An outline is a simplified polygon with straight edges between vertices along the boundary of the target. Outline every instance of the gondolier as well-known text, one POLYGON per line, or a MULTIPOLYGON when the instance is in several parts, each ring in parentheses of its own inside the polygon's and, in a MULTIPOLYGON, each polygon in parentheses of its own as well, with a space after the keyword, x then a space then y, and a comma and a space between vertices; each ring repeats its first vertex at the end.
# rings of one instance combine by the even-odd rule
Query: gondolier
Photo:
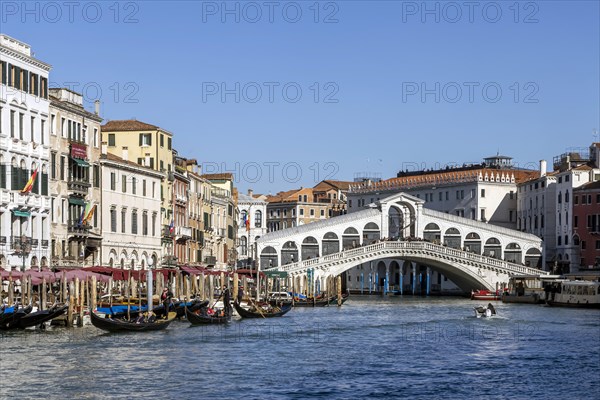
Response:
POLYGON ((163 304, 165 311, 165 319, 167 319, 168 318, 169 308, 173 294, 168 288, 164 288, 161 296, 161 300, 163 304))

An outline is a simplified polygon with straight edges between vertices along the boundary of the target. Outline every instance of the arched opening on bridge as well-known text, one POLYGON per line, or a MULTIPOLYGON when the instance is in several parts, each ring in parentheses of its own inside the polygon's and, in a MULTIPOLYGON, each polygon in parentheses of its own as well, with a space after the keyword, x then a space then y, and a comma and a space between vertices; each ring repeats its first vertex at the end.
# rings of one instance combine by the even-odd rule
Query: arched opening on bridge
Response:
POLYGON ((31 259, 31 260, 30 264, 32 269, 37 269, 37 266, 38 260, 36 256, 33 256, 31 259))
POLYGON ((322 243, 322 253, 325 257, 325 255, 333 254, 339 252, 340 246, 339 239, 336 233, 331 232, 327 232, 324 236, 322 243))
POLYGON ((261 269, 265 269, 278 266, 278 260, 277 251, 271 246, 266 246, 262 251, 260 257, 260 263, 261 269))
POLYGON ((423 234, 423 239, 430 242, 438 244, 442 243, 441 242, 441 230, 439 226, 434 223, 430 223, 425 226, 423 234))
POLYGON ((516 243, 510 243, 506 246, 504 254, 505 261, 506 261, 519 264, 522 263, 522 251, 520 245, 516 243))
POLYGON ((299 261, 298 254, 298 249, 296 243, 292 241, 288 241, 283 245, 281 253, 281 262, 283 266, 287 264, 292 263, 299 261))
POLYGON ((391 261, 389 268, 390 278, 390 289, 392 290, 394 289, 399 290, 400 279, 401 269, 400 271, 400 266, 398 262, 394 260, 395 261, 391 261))
POLYGON ((377 291, 381 291, 383 287, 385 282, 386 270, 386 266, 384 261, 379 261, 376 268, 375 273, 374 280, 375 278, 375 290, 377 291))
POLYGON ((487 240, 484 246, 484 253, 483 255, 494 258, 499 259, 501 259, 502 255, 502 251, 500 242, 497 238, 493 237, 487 240))
POLYGON ((465 237, 464 244, 465 251, 478 254, 481 254, 481 249, 482 243, 479 234, 475 233, 476 232, 471 232, 465 237))
POLYGON ((305 238, 302 244, 301 252, 302 260, 306 260, 315 258, 319 257, 319 245, 317 239, 311 236, 305 238))
POLYGON ((367 245, 378 242, 379 240, 381 235, 380 234, 380 230, 378 225, 372 222, 368 222, 365 226, 363 230, 363 245, 367 245))
POLYGON ((389 215, 388 220, 388 238, 395 240, 400 239, 404 237, 402 230, 404 224, 403 220, 403 216, 399 209, 395 207, 390 207, 388 215, 389 215))
POLYGON ((48 261, 47 256, 46 258, 45 256, 41 258, 41 264, 40 264, 42 268, 48 267, 48 261))
POLYGON ((444 245, 448 247, 457 249, 461 249, 461 239, 460 232, 455 228, 450 228, 445 231, 444 238, 444 245))
POLYGON ((542 259, 542 255, 540 250, 536 248, 531 248, 526 252, 525 259, 525 264, 530 267, 535 268, 541 269, 542 265, 541 264, 542 259))
POLYGON ((360 237, 358 231, 352 227, 348 227, 344 232, 342 238, 342 246, 343 250, 351 249, 360 246, 360 237))

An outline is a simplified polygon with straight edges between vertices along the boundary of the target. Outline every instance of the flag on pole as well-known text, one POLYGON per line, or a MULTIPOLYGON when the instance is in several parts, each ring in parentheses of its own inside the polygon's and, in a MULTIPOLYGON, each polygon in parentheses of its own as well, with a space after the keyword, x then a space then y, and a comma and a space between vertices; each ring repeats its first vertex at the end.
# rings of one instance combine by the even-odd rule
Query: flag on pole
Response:
POLYGON ((246 231, 250 231, 250 220, 249 213, 246 213, 244 217, 244 221, 246 229, 246 231))
POLYGON ((85 215, 83 221, 84 224, 89 225, 96 209, 97 205, 91 206, 91 203, 86 206, 85 215), (89 210, 88 208, 89 206, 89 210))
POLYGON ((83 225, 86 213, 86 209, 90 206, 90 203, 86 203, 86 206, 84 207, 83 208, 78 221, 78 226, 80 227, 83 225))
POLYGON ((169 227, 169 232, 172 234, 174 231, 174 220, 173 218, 169 227))
POLYGON ((31 176, 24 188, 22 189, 21 194, 23 194, 30 193, 32 190, 37 176, 38 170, 39 169, 36 169, 31 176))

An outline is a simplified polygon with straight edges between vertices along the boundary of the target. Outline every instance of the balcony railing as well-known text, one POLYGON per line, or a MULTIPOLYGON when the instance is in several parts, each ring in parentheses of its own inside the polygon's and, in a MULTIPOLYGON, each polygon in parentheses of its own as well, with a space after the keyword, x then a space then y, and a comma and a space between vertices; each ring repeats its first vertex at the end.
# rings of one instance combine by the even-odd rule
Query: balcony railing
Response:
POLYGON ((190 239, 192 236, 192 231, 190 227, 185 227, 180 226, 176 227, 176 235, 178 238, 179 239, 190 239))
POLYGON ((6 245, 7 241, 7 237, 5 236, 0 236, 0 245, 6 245))
POLYGON ((91 227, 90 225, 86 224, 80 224, 79 219, 75 220, 69 220, 68 223, 68 233, 73 234, 83 235, 87 235, 88 231, 91 227))
POLYGON ((31 243, 32 248, 37 248, 39 244, 39 239, 33 239, 32 238, 31 243))
POLYGON ((205 256, 204 259, 204 263, 210 265, 215 265, 217 261, 215 256, 205 256))
POLYGON ((87 195, 88 191, 88 190, 91 186, 92 185, 88 182, 84 180, 76 178, 70 178, 68 181, 68 190, 82 195, 87 195))
POLYGON ((24 236, 14 236, 12 237, 11 238, 11 249, 15 251, 15 253, 28 254, 31 250, 31 243, 32 239, 30 237, 24 236))
POLYGON ((49 245, 49 240, 45 239, 42 239, 41 242, 41 246, 44 247, 48 247, 49 245))

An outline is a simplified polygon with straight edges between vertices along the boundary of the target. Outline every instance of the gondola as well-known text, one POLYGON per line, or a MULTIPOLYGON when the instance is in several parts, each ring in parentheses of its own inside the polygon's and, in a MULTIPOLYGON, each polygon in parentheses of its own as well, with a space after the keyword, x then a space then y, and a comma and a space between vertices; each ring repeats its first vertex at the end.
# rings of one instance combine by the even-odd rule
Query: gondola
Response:
MULTIPOLYGON (((261 309, 256 311, 247 310, 243 308, 235 301, 233 304, 238 314, 243 318, 265 318, 280 317, 284 315, 292 309, 292 304, 285 305, 281 307, 275 307, 270 311, 261 309)), ((252 308, 256 309, 255 307, 252 308)))
POLYGON ((31 312, 33 308, 31 304, 26 307, 19 308, 15 311, 13 308, 13 312, 9 315, 5 317, 0 325, 0 329, 5 330, 11 329, 15 328, 19 326, 19 320, 31 312))
POLYGON ((90 315, 92 324, 97 328, 111 332, 117 332, 130 331, 135 332, 150 331, 154 331, 166 329, 169 325, 176 317, 176 312, 169 312, 168 319, 157 319, 152 322, 136 322, 135 320, 117 319, 119 318, 102 317, 91 311, 90 315))
POLYGON ((294 300, 294 307, 323 307, 328 305, 335 297, 336 296, 332 296, 332 297, 324 299, 317 299, 311 298, 298 300, 294 300))
POLYGON ((199 310, 195 312, 189 309, 190 308, 185 308, 185 314, 188 321, 193 325, 216 324, 223 324, 229 322, 232 316, 228 313, 222 316, 210 315, 203 310, 199 310))
POLYGON ((208 300, 201 301, 196 299, 190 302, 186 302, 182 301, 178 303, 176 303, 175 307, 175 311, 177 314, 177 318, 181 318, 186 316, 186 310, 193 312, 197 311, 205 307, 209 304, 208 300))
POLYGON ((19 328, 23 329, 40 325, 47 321, 49 321, 65 313, 68 308, 68 305, 59 306, 57 305, 49 309, 37 311, 26 315, 19 319, 19 328))
MULTIPOLYGON (((332 297, 329 303, 329 305, 337 305, 337 299, 338 301, 337 295, 332 297)), ((342 304, 343 304, 347 301, 349 297, 349 293, 345 293, 343 294, 342 295, 342 304)))

